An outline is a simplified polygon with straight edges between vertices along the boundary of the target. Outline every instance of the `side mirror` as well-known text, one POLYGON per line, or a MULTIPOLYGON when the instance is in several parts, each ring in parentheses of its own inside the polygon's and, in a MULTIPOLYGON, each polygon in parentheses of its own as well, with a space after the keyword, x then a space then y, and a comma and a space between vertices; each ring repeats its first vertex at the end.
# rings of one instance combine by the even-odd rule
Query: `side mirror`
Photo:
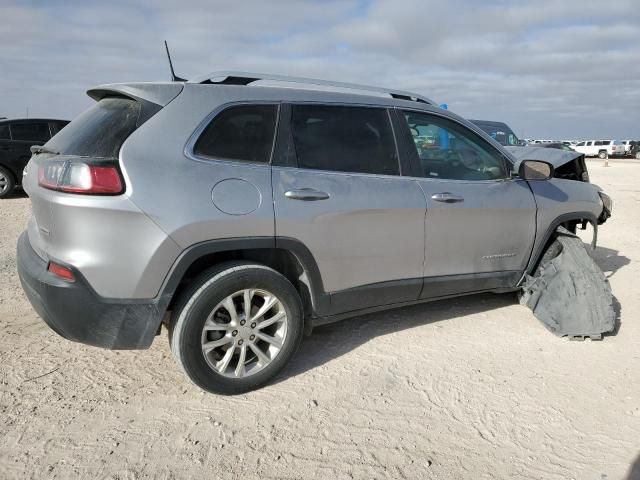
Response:
POLYGON ((554 173, 554 167, 549 163, 543 161, 533 160, 523 160, 519 166, 518 174, 521 179, 532 181, 547 180, 553 177, 554 173))

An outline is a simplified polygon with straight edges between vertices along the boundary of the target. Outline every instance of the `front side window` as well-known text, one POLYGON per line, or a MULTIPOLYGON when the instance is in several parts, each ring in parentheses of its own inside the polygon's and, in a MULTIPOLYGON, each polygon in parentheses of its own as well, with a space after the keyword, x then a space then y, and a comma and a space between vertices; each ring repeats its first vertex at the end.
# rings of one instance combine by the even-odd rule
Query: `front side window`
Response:
POLYGON ((387 110, 382 108, 316 105, 293 105, 292 110, 292 133, 298 167, 303 168, 333 171, 386 175, 399 175, 399 167, 394 138, 387 110))
POLYGON ((261 163, 269 163, 273 146, 277 115, 277 105, 239 105, 228 108, 216 116, 201 134, 194 147, 194 153, 200 156, 223 159, 261 163))
POLYGON ((577 146, 585 146, 585 142, 581 142, 576 145, 577 146))
POLYGON ((50 135, 49 128, 47 123, 18 123, 11 125, 11 129, 13 140, 26 141, 45 142, 50 139, 50 135))
POLYGON ((463 126, 442 117, 410 111, 404 111, 403 115, 412 137, 421 168, 426 178, 431 178, 461 180, 491 180, 505 178, 506 174, 504 160, 501 154, 478 136, 463 126))

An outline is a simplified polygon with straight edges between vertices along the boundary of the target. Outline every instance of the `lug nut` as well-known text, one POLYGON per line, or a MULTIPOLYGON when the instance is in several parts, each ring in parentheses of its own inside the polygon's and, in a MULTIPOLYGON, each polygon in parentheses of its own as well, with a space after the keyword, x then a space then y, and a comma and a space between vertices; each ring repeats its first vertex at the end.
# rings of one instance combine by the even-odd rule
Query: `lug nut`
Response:
POLYGON ((240 323, 240 325, 244 325, 245 324, 245 320, 241 320, 240 323))
POLYGON ((238 345, 242 345, 243 344, 243 340, 241 339, 238 341, 238 345))
POLYGON ((236 336, 238 332, 236 331, 238 330, 234 330, 232 333, 232 336, 236 336))
POLYGON ((250 338, 251 342, 252 341, 255 339, 255 335, 251 335, 250 338))
POLYGON ((251 328, 255 328, 257 324, 255 322, 251 324, 251 328))

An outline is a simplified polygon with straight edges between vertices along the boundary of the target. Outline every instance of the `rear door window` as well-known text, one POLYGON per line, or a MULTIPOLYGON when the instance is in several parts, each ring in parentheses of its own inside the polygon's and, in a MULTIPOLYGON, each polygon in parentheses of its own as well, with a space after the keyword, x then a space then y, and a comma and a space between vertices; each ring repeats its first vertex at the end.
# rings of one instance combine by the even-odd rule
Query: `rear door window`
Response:
POLYGON ((10 126, 13 140, 23 141, 44 142, 48 141, 50 138, 49 128, 47 123, 15 123, 10 126))
POLYGON ((399 166, 395 143, 388 113, 384 108, 320 105, 293 105, 291 122, 293 142, 299 168, 383 175, 399 175, 399 166))
POLYGON ((204 130, 196 142, 194 148, 195 155, 204 157, 261 163, 269 163, 273 147, 278 108, 278 105, 240 105, 230 107, 217 115, 204 130))
POLYGON ((108 97, 100 100, 90 108, 82 113, 51 139, 47 146, 63 155, 67 155, 113 159, 117 158, 121 147, 130 134, 136 129, 141 107, 139 103, 132 99, 117 97, 108 97))

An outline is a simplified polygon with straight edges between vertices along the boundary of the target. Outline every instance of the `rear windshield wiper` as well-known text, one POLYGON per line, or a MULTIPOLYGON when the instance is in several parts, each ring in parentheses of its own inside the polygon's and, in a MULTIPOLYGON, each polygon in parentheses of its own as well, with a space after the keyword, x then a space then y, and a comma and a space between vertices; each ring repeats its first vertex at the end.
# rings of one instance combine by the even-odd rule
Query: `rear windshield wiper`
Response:
POLYGON ((32 154, 38 154, 45 153, 58 155, 60 153, 44 146, 35 145, 30 147, 30 150, 32 154))

